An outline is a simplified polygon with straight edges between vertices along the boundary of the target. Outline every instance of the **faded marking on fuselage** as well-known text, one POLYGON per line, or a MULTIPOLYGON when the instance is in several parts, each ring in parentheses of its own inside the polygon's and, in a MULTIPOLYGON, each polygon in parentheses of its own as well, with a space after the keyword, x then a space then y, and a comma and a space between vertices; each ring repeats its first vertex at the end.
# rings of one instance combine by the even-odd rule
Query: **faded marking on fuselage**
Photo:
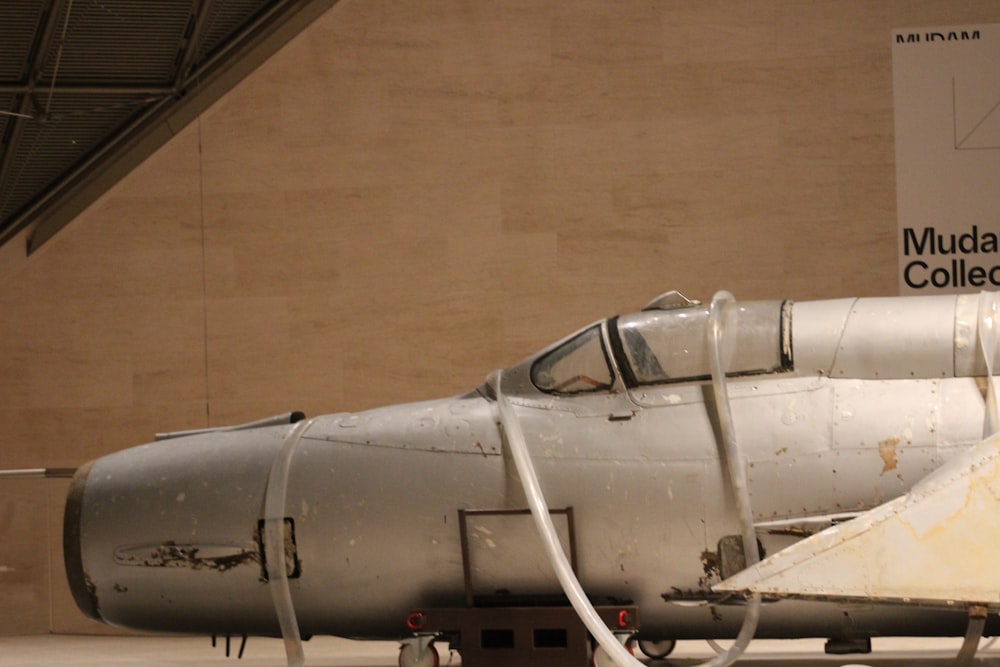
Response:
POLYGON ((171 568, 184 567, 196 570, 207 569, 224 572, 244 564, 252 563, 259 564, 261 560, 259 550, 250 548, 228 547, 210 547, 206 549, 197 545, 183 545, 168 541, 160 545, 145 547, 123 547, 116 550, 114 557, 115 562, 120 565, 147 567, 160 567, 171 568), (214 550, 219 553, 211 555, 214 550))

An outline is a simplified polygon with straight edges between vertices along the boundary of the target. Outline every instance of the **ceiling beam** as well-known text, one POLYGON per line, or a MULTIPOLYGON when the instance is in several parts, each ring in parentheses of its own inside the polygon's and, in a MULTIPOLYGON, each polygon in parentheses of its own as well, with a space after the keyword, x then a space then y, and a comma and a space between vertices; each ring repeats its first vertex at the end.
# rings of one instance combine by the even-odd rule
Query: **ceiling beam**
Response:
POLYGON ((209 10, 213 4, 212 0, 199 0, 191 31, 184 47, 180 65, 177 70, 174 84, 174 88, 180 88, 196 64, 203 33, 208 21, 209 10))
POLYGON ((173 94, 175 90, 174 86, 124 84, 118 85, 96 84, 57 84, 53 86, 50 82, 40 81, 36 84, 26 82, 20 83, 0 82, 0 94, 29 94, 39 89, 45 89, 46 93, 51 90, 53 94, 61 96, 68 95, 121 94, 150 95, 158 95, 173 94))

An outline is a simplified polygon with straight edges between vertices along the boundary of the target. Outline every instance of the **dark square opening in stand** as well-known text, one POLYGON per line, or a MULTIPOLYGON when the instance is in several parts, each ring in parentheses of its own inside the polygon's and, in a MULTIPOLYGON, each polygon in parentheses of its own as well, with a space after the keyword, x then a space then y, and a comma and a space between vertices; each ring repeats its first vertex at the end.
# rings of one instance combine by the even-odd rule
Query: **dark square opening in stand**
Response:
POLYGON ((567 630, 562 628, 536 628, 534 631, 534 648, 568 648, 567 630))
POLYGON ((511 629, 481 629, 481 647, 484 649, 510 649, 514 648, 514 631, 511 629))

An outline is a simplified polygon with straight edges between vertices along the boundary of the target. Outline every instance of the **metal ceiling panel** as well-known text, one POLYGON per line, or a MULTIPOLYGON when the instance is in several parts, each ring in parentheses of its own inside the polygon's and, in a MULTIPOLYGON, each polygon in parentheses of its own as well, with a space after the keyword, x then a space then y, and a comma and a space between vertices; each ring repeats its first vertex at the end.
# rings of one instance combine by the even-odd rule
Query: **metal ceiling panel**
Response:
POLYGON ((37 248, 108 188, 317 17, 335 4, 335 0, 21 0, 0 3, 0 246, 28 227, 28 253, 37 248))
POLYGON ((46 121, 25 124, 13 153, 13 167, 0 195, 0 216, 5 217, 12 212, 18 202, 37 196, 51 183, 121 126, 143 106, 142 100, 126 95, 77 95, 70 98, 54 97, 46 121))
POLYGON ((33 43, 43 18, 46 2, 35 0, 36 1, 8 2, 0 12, 4 20, 0 21, 0 70, 0 80, 19 80, 27 76, 27 69, 30 62, 33 43))
POLYGON ((213 55, 240 26, 249 23, 261 10, 260 3, 253 0, 221 0, 212 4, 208 12, 204 33, 198 49, 198 58, 202 60, 206 59, 213 55))
MULTIPOLYGON (((0 141, 7 135, 8 127, 11 123, 14 117, 6 115, 0 115, 0 141)), ((11 94, 0 94, 0 110, 13 108, 15 100, 15 96, 11 94)))
POLYGON ((136 2, 132 0, 113 0, 87 1, 76 0, 65 4, 56 19, 56 35, 45 54, 41 54, 44 66, 41 70, 42 80, 60 83, 162 83, 170 84, 177 64, 178 55, 183 46, 195 3, 190 0, 158 0, 154 2, 136 2))

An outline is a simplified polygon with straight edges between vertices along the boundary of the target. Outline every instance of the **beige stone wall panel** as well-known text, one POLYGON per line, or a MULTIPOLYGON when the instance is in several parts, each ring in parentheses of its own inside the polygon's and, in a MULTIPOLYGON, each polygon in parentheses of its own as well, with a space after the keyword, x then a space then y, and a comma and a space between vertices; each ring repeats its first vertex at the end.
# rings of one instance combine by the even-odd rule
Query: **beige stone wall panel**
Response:
MULTIPOLYGON (((87 210, 27 261, 8 245, 0 251, 0 388, 0 463, 2 467, 69 466, 150 439, 155 432, 235 423, 293 409, 316 414, 459 393, 551 341, 606 314, 633 309, 669 288, 703 300, 725 287, 741 298, 815 298, 895 292, 896 241, 890 32, 893 27, 1000 21, 996 3, 763 0, 656 2, 646 0, 342 1, 87 210)), ((0 569, 0 633, 102 630, 76 613, 63 580, 59 541, 60 482, 34 480, 0 485, 0 569)))

